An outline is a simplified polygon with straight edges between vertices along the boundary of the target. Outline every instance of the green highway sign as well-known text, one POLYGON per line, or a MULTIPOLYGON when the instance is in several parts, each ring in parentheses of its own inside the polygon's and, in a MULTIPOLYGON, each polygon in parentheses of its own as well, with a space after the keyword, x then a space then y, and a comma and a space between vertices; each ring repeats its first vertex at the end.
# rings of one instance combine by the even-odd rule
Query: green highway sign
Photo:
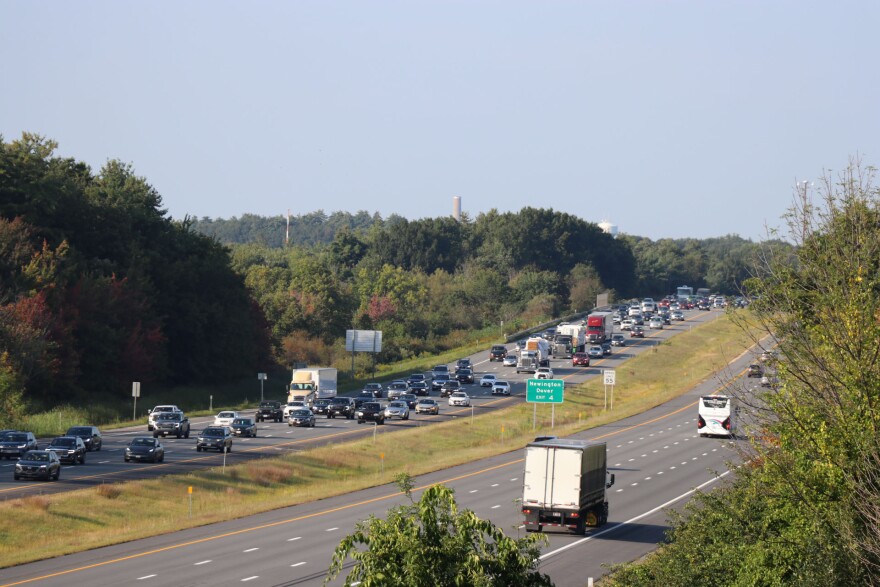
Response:
POLYGON ((563 403, 564 389, 564 381, 559 379, 527 379, 527 402, 532 403, 563 403))

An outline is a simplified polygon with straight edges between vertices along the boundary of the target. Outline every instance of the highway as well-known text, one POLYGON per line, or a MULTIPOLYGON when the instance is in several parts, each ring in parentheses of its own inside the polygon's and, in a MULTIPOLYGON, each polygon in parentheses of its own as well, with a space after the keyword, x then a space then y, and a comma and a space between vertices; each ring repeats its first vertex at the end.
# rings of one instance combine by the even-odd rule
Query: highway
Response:
MULTIPOLYGON (((380 516, 402 499, 396 488, 388 485, 240 519, 12 568, 0 571, 0 584, 7 585, 117 585, 130 582, 146 585, 318 585, 322 584, 334 548, 356 523, 372 514, 380 516)), ((583 536, 550 534, 550 544, 544 549, 541 567, 560 587, 586 585, 588 577, 600 577, 608 564, 631 560, 653 549, 666 527, 663 507, 682 505, 694 487, 717 483, 717 475, 727 472, 727 461, 736 460, 735 441, 699 438, 696 431, 696 397, 718 390, 719 381, 707 381, 687 394, 641 414, 576 436, 607 442, 609 464, 617 479, 610 491, 610 523, 583 536)), ((521 516, 516 500, 521 496, 522 450, 417 477, 415 498, 424 487, 441 482, 454 488, 460 506, 469 508, 515 535, 520 532, 521 516)), ((731 373, 740 373, 753 358, 747 353, 730 364, 731 373)), ((657 332, 671 334, 676 328, 657 332)))
MULTIPOLYGON (((14 499, 37 493, 45 494, 73 490, 100 484, 150 478, 218 466, 223 463, 223 455, 215 452, 205 453, 195 451, 197 432, 213 422, 213 418, 205 417, 191 420, 192 432, 189 439, 162 438, 166 451, 165 463, 124 463, 123 449, 135 436, 151 436, 144 426, 103 431, 104 445, 101 451, 89 452, 85 465, 64 465, 58 483, 29 480, 13 481, 14 461, 0 461, 0 499, 14 499)), ((356 420, 319 418, 316 428, 291 428, 285 423, 266 422, 258 424, 258 436, 254 438, 236 438, 233 443, 233 451, 226 456, 226 465, 239 464, 248 459, 286 455, 324 444, 351 440, 373 434, 373 424, 357 424, 356 420)), ((627 346, 615 349, 610 357, 592 361, 590 367, 572 368, 570 360, 553 360, 552 364, 556 378, 564 379, 567 384, 575 384, 598 375, 602 369, 614 368, 627 359, 690 327, 695 323, 713 319, 720 313, 689 311, 685 322, 675 322, 661 330, 647 330, 645 339, 627 339, 627 346)), ((491 396, 488 388, 481 388, 478 384, 462 386, 471 397, 477 415, 525 401, 525 380, 533 376, 526 373, 516 375, 514 367, 504 367, 498 362, 488 362, 488 349, 471 357, 477 379, 488 372, 511 382, 511 397, 491 396)), ((384 434, 421 425, 446 421, 452 418, 472 415, 470 408, 450 408, 443 399, 439 416, 419 415, 412 413, 409 421, 389 421, 376 432, 384 434)), ((51 439, 41 439, 40 448, 45 447, 51 439)), ((432 392, 431 396, 436 398, 439 392, 432 392)))

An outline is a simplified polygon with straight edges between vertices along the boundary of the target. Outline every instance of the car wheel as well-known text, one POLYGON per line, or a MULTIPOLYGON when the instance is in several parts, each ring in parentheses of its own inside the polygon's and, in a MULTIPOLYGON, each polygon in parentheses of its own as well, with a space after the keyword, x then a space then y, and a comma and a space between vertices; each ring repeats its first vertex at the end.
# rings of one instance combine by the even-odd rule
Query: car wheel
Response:
POLYGON ((130 462, 130 459, 128 457, 124 457, 124 462, 130 462))
POLYGON ((403 420, 408 420, 409 418, 409 414, 406 414, 403 418, 403 420))
POLYGON ((180 439, 182 435, 181 434, 179 431, 176 434, 176 438, 179 439, 180 439))
POLYGON ((232 445, 230 444, 226 450, 227 453, 231 453, 232 451, 232 445))
POLYGON ((363 424, 364 422, 364 420, 360 419, 357 420, 358 424, 363 424))
POLYGON ((197 452, 201 452, 201 447, 197 446, 196 448, 197 452))
POLYGON ((82 464, 84 465, 86 461, 85 454, 83 453, 80 457, 80 464, 82 464))
POLYGON ((16 474, 14 474, 14 480, 16 480, 16 481, 20 479, 20 476, 16 474))
POLYGON ((184 438, 188 439, 190 435, 190 431, 188 428, 185 434, 184 433, 184 438))
POLYGON ((376 423, 379 425, 384 425, 385 423, 384 419, 381 420, 376 423))
POLYGON ((60 477, 60 466, 59 469, 55 471, 54 480, 57 481, 58 481, 60 477))

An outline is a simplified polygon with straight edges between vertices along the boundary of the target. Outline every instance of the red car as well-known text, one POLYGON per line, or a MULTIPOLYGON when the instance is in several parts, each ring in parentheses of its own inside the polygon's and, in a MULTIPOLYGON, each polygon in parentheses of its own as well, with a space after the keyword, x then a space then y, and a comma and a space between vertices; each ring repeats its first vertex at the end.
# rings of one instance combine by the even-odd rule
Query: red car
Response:
POLYGON ((644 331, 642 327, 638 326, 634 326, 630 332, 630 336, 633 337, 644 338, 644 331))
POLYGON ((572 361, 572 366, 590 366, 590 361, 589 356, 583 352, 577 352, 573 354, 572 361))

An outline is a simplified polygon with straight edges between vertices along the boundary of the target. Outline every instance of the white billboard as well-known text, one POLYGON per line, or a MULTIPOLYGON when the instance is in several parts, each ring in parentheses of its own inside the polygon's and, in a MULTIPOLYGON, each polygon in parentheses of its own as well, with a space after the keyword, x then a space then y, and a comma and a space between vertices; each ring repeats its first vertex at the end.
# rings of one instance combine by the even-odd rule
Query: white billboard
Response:
POLYGON ((370 352, 377 353, 382 351, 382 331, 366 330, 346 330, 346 351, 353 352, 370 352))

